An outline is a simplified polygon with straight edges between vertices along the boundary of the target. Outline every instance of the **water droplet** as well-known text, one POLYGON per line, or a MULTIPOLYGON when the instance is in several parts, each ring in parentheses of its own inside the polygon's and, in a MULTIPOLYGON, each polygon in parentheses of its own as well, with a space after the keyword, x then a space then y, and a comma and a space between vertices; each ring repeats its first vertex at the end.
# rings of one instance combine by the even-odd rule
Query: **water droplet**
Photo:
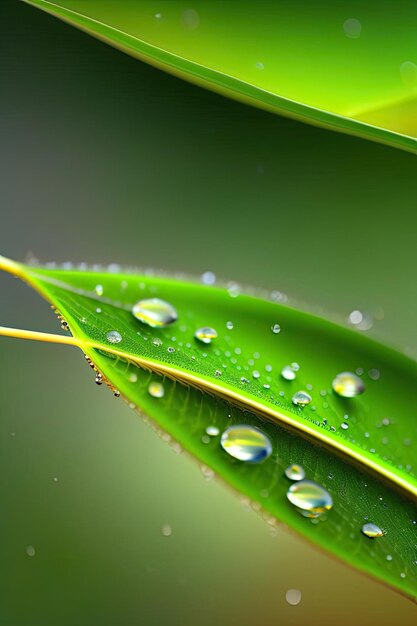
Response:
POLYGON ((386 556, 386 560, 388 561, 392 561, 393 559, 392 554, 391 556, 390 554, 386 556))
POLYGON ((257 69, 261 71, 264 70, 264 65, 263 63, 258 61, 258 62, 255 63, 256 70, 257 69))
POLYGON ((332 387, 335 392, 339 395, 346 398, 351 398, 357 396, 365 391, 365 385, 363 381, 355 374, 351 372, 342 372, 337 375, 334 379, 332 383, 332 387))
POLYGON ((164 537, 170 537, 172 534, 172 527, 168 524, 166 524, 162 527, 161 532, 164 537))
POLYGON ((221 439, 221 444, 224 450, 231 456, 241 461, 245 461, 253 463, 257 463, 265 460, 272 454, 272 446, 268 437, 262 431, 252 426, 243 424, 241 425, 235 425, 230 427, 223 432, 221 439))
POLYGON ((148 392, 152 397, 157 398, 161 398, 163 397, 165 392, 162 383, 156 382, 151 382, 148 387, 148 392))
POLYGON ((27 545, 25 549, 27 556, 32 557, 34 557, 36 553, 34 546, 30 545, 27 545))
POLYGON ((194 337, 199 341, 200 341, 205 344, 210 344, 214 338, 215 339, 216 339, 218 335, 216 330, 210 327, 201 327, 195 331, 194 337))
POLYGON ((96 313, 98 313, 98 314, 102 312, 102 309, 99 307, 96 308, 96 313))
POLYGON ((226 324, 226 328, 229 330, 233 330, 234 326, 234 325, 232 321, 228 321, 226 324))
POLYGON ((347 430, 349 427, 349 425, 345 422, 341 424, 341 428, 345 430, 347 430))
POLYGON ((384 532, 381 528, 376 525, 372 523, 367 523, 362 526, 361 531, 365 536, 372 539, 377 538, 384 536, 384 532))
POLYGON ((206 285, 214 285, 216 282, 216 276, 213 272, 209 271, 205 271, 201 276, 201 282, 206 285))
POLYGON ((271 331, 275 334, 279 334, 281 330, 281 326, 277 323, 276 323, 271 326, 271 331))
POLYGON ((170 346, 167 348, 167 352, 172 353, 174 353, 175 352, 175 348, 170 346))
POLYGON ((152 344, 157 347, 160 347, 163 343, 161 339, 157 337, 152 339, 152 344))
POLYGON ((295 379, 296 377, 296 373, 291 365, 287 365, 282 368, 281 372, 281 376, 286 380, 290 381, 295 379))
POLYGON ((158 298, 152 298, 139 301, 133 306, 132 311, 134 317, 143 323, 155 328, 165 327, 177 320, 178 316, 174 307, 167 302, 158 298))
POLYGON ((138 379, 137 373, 133 372, 129 375, 129 381, 133 383, 136 383, 138 379))
POLYGON ((113 344, 117 344, 121 342, 122 340, 122 335, 117 331, 113 331, 115 330, 108 332, 106 336, 108 342, 113 344))
POLYGON ((212 436, 218 436, 220 431, 218 427, 213 425, 211 425, 207 427, 206 430, 207 435, 212 436))
POLYGON ((378 369, 372 368, 374 369, 370 369, 368 372, 369 377, 373 380, 378 380, 380 377, 380 373, 378 369))
POLYGON ((291 485, 287 492, 287 499, 304 514, 316 516, 329 510, 333 507, 333 501, 329 493, 320 485, 312 481, 306 480, 302 480, 291 485))
POLYGON ((286 477, 289 479, 293 481, 299 481, 304 479, 305 477, 305 472, 302 466, 301 466, 297 464, 293 464, 286 468, 285 473, 286 477))
POLYGON ((297 606, 301 601, 301 599, 302 595, 300 590, 294 589, 289 589, 286 593, 286 602, 292 606, 297 606))
POLYGON ((99 296, 102 296, 104 292, 104 289, 102 285, 101 284, 97 284, 94 289, 95 293, 99 296))
POLYGON ((306 392, 304 391, 298 391, 293 395, 292 400, 293 404, 297 406, 301 406, 302 407, 308 405, 312 400, 311 396, 306 392))
POLYGON ((349 18, 344 22, 343 27, 344 32, 347 37, 352 38, 359 38, 361 34, 362 27, 361 23, 358 19, 354 18, 349 18))
POLYGON ((258 370, 254 370, 252 373, 252 375, 254 379, 258 379, 260 376, 260 374, 258 370))

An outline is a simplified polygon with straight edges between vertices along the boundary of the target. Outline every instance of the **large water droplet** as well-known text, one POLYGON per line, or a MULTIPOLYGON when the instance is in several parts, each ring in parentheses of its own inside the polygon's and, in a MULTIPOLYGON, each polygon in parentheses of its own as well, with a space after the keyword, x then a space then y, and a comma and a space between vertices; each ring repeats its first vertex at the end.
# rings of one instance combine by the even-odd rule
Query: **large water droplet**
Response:
POLYGON ((306 392, 304 391, 298 391, 293 395, 292 400, 293 404, 297 406, 301 406, 302 407, 308 405, 312 400, 311 396, 306 392))
POLYGON ((329 493, 320 485, 312 481, 306 480, 302 480, 291 485, 287 493, 287 499, 304 514, 315 516, 319 515, 332 508, 333 506, 333 501, 329 493))
POLYGON ((272 451, 272 446, 268 437, 260 430, 252 426, 243 424, 244 425, 235 425, 230 427, 223 432, 221 439, 221 444, 224 450, 231 456, 241 461, 256 463, 263 461, 271 455, 272 451))
POLYGON ((141 322, 155 328, 164 327, 176 321, 178 317, 177 312, 171 304, 158 298, 142 299, 134 305, 132 309, 133 315, 141 322))
POLYGON ((335 392, 342 397, 349 398, 357 396, 365 391, 365 385, 362 379, 355 374, 351 372, 342 372, 337 375, 334 379, 332 383, 332 387, 335 392))
POLYGON ((155 398, 161 398, 163 397, 165 392, 162 383, 156 382, 151 382, 148 387, 148 391, 151 396, 155 398))
POLYGON ((210 327, 201 327, 195 331, 194 337, 201 342, 206 344, 210 344, 212 340, 217 338, 217 331, 214 329, 210 327))
POLYGON ((122 335, 117 331, 113 330, 113 331, 108 332, 106 336, 108 342, 112 343, 113 344, 117 344, 121 342, 122 340, 122 335))
POLYGON ((384 531, 379 527, 373 523, 367 523, 362 526, 361 531, 367 537, 372 539, 384 536, 384 531))
POLYGON ((297 464, 293 464, 286 468, 285 473, 286 477, 289 479, 293 481, 299 481, 304 479, 305 477, 305 472, 302 466, 301 466, 297 464))

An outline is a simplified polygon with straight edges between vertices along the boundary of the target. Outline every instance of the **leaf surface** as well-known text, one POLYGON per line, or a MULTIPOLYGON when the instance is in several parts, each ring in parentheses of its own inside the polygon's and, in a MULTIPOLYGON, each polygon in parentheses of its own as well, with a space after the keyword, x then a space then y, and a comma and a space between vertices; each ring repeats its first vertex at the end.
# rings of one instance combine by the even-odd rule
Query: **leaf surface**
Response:
POLYGON ((416 422, 413 402, 416 364, 397 352, 332 323, 285 306, 241 293, 236 284, 223 288, 147 274, 122 273, 115 266, 108 271, 83 271, 26 267, 0 258, 0 266, 24 279, 56 307, 74 336, 60 339, 78 344, 113 391, 117 390, 135 408, 153 420, 173 445, 185 449, 200 461, 205 476, 218 475, 251 502, 274 525, 278 519, 320 547, 409 596, 416 597, 417 569, 416 541, 417 525, 415 460, 416 422), (321 484, 331 495, 335 506, 320 518, 306 519, 285 497, 290 483, 283 471, 293 462, 303 466, 307 478, 321 484), (261 464, 240 462, 227 454, 220 444, 221 433, 231 425, 250 424, 265 433, 272 443, 273 454, 261 464), (178 313, 177 321, 163 328, 151 328, 132 315, 133 305, 145 298, 160 298, 172 304, 178 313), (364 394, 344 399, 332 390, 332 379, 341 371, 358 371, 366 387, 364 394), (195 330, 206 325, 217 329, 218 336, 207 345, 194 338, 195 330), (372 541, 361 533, 363 523, 375 522, 386 534, 372 541), (302 409, 292 403, 293 394, 307 389, 313 401, 302 409), (300 366, 293 381, 285 380, 280 373, 284 366, 296 362, 300 366), (153 397, 149 392, 149 383, 158 381, 163 384, 164 397, 153 397), (115 330, 122 338, 118 344, 111 343, 107 338, 115 330), (206 428, 215 426, 220 435, 208 436, 206 428))
POLYGON ((417 146, 417 127, 415 114, 417 87, 417 66, 415 62, 415 40, 417 36, 417 9, 413 3, 394 4, 380 12, 380 3, 374 0, 358 5, 355 16, 349 16, 344 6, 336 3, 288 2, 210 2, 196 0, 191 8, 178 1, 160 2, 157 9, 154 2, 125 0, 113 1, 60 0, 56 2, 41 0, 26 0, 31 4, 144 61, 187 80, 256 106, 307 122, 385 143, 414 152, 417 146))

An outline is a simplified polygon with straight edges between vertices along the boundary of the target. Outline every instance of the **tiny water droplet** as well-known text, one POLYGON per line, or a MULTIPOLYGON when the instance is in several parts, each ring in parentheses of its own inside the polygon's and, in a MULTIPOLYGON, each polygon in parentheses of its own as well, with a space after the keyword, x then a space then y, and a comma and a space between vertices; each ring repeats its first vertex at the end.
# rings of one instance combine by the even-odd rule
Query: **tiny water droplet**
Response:
POLYGON ((301 591, 296 589, 289 589, 286 593, 286 600, 289 605, 294 606, 298 605, 301 601, 301 597, 302 597, 301 591))
POLYGON ((387 561, 392 561, 393 559, 392 555, 387 555, 386 558, 387 561))
POLYGON ((271 455, 272 451, 272 446, 268 437, 262 431, 252 426, 243 424, 241 425, 235 425, 228 428, 224 431, 221 437, 221 446, 229 455, 241 461, 256 463, 263 461, 271 455))
POLYGON ((276 323, 271 326, 271 331, 275 334, 279 334, 281 330, 281 326, 277 323, 276 323))
POLYGON ((194 337, 199 341, 205 344, 210 344, 214 338, 215 339, 216 339, 218 335, 216 330, 210 327, 201 327, 195 331, 194 337))
POLYGON ((216 282, 216 276, 213 272, 209 271, 205 271, 201 276, 201 282, 206 285, 214 285, 216 282))
POLYGON ((214 425, 211 425, 207 427, 206 430, 207 435, 212 436, 218 436, 220 431, 218 427, 214 425))
POLYGON ((132 309, 132 313, 137 320, 154 328, 165 327, 175 322, 178 318, 176 309, 169 303, 158 298, 142 299, 134 305, 132 309))
POLYGON ((165 392, 162 383, 156 382, 151 382, 148 387, 148 392, 152 397, 157 398, 161 398, 163 397, 165 392))
POLYGON ((335 392, 339 395, 346 398, 351 398, 361 394, 365 391, 365 385, 361 378, 360 378, 355 374, 351 372, 342 372, 337 375, 334 379, 332 383, 332 387, 335 392))
POLYGON ((293 481, 299 481, 304 479, 305 477, 305 472, 302 466, 301 466, 297 464, 293 464, 286 468, 285 473, 286 477, 289 479, 293 481))
POLYGON ((226 328, 229 330, 233 330, 234 326, 234 325, 232 321, 228 321, 226 324, 226 328))
POLYGON ((333 501, 329 493, 319 484, 308 480, 302 480, 292 484, 287 491, 287 497, 289 501, 303 513, 315 516, 325 512, 333 507, 333 501))
POLYGON ((304 391, 298 391, 293 395, 292 400, 293 404, 297 406, 301 406, 302 407, 308 405, 312 400, 311 396, 306 392, 304 391))
POLYGON ((377 380, 380 378, 380 371, 377 369, 373 368, 368 371, 368 374, 371 379, 376 381, 377 380))
POLYGON ((286 380, 290 381, 295 379, 296 377, 296 373, 291 365, 287 365, 282 368, 281 372, 281 376, 286 380))
POLYGON ((95 287, 95 292, 98 296, 102 296, 104 292, 104 289, 102 285, 101 284, 97 284, 95 287))
POLYGON ((157 347, 160 347, 163 343, 161 339, 157 337, 156 337, 152 339, 152 344, 157 347))
POLYGON ((133 383, 136 383, 138 379, 137 373, 133 372, 129 375, 129 381, 133 383))
POLYGON ((362 526, 361 531, 365 536, 372 539, 377 538, 384 536, 384 532, 381 528, 376 525, 372 523, 367 523, 362 526))
POLYGON ((341 425, 341 428, 345 430, 347 430, 349 427, 349 425, 345 422, 344 421, 341 425))
POLYGON ((30 545, 27 545, 25 549, 27 556, 32 557, 34 557, 36 553, 34 546, 30 545))
POLYGON ((260 376, 260 374, 258 370, 254 370, 252 373, 252 375, 254 379, 258 379, 260 376))
POLYGON ((172 534, 172 527, 168 524, 166 524, 162 527, 161 532, 164 537, 170 537, 172 534))
POLYGON ((122 335, 117 331, 113 330, 113 331, 108 332, 106 336, 108 342, 113 344, 117 344, 121 342, 122 340, 122 335))

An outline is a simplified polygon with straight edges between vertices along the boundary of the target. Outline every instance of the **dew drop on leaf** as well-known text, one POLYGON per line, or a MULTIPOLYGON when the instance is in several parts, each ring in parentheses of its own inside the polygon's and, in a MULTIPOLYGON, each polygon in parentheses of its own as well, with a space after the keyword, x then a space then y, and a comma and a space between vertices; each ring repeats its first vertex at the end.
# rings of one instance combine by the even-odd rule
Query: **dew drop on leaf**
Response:
POLYGON ((195 331, 194 337, 199 341, 205 344, 210 344, 214 338, 215 339, 216 339, 218 335, 216 330, 210 327, 201 327, 195 331))
POLYGON ((287 492, 287 499, 303 513, 305 512, 314 516, 320 515, 333 507, 333 501, 327 490, 317 483, 307 480, 302 480, 291 485, 287 492))
POLYGON ((165 327, 175 322, 178 318, 177 311, 170 303, 158 298, 142 299, 134 305, 132 309, 132 312, 135 318, 141 322, 155 328, 165 327))
POLYGON ((218 436, 220 431, 218 427, 213 425, 211 425, 207 427, 206 430, 207 435, 212 436, 218 436))
POLYGON ((361 531, 365 536, 372 539, 381 537, 385 534, 383 530, 375 524, 373 523, 367 523, 362 526, 361 531))
POLYGON ((308 405, 312 400, 311 396, 306 392, 304 391, 298 391, 293 395, 292 400, 293 404, 297 406, 301 406, 302 407, 308 405))
POLYGON ((304 479, 305 477, 305 472, 302 466, 301 466, 297 464, 293 464, 286 468, 285 473, 286 477, 289 479, 293 481, 299 481, 304 479))
POLYGON ((365 391, 365 385, 361 378, 360 378, 355 374, 351 372, 342 372, 337 375, 334 379, 332 383, 332 387, 335 392, 339 395, 346 398, 351 398, 361 394, 365 391))
POLYGON ((275 334, 279 334, 281 330, 281 326, 277 323, 276 323, 271 326, 271 331, 275 334))
POLYGON ((115 330, 108 332, 106 336, 108 342, 113 344, 117 344, 121 342, 122 340, 122 335, 117 331, 113 331, 115 330))
POLYGON ((32 557, 34 557, 36 553, 34 546, 30 545, 27 545, 25 549, 27 556, 32 557))
POLYGON ((165 391, 163 386, 162 383, 156 382, 151 382, 148 388, 148 392, 152 397, 157 398, 162 398, 164 395, 165 391))
POLYGON ((94 289, 94 290, 97 295, 98 296, 102 296, 104 292, 103 286, 101 284, 97 284, 94 289))
POLYGON ((263 461, 271 455, 272 451, 272 446, 268 437, 260 430, 252 426, 243 424, 244 425, 235 425, 230 427, 223 432, 221 439, 221 446, 229 455, 241 461, 256 463, 263 461))
POLYGON ((170 537, 172 534, 172 527, 168 524, 166 524, 162 527, 161 532, 164 537, 170 537))
POLYGON ((291 365, 287 365, 282 368, 281 372, 281 376, 286 380, 290 381, 295 379, 296 377, 296 373, 294 369, 291 365))
POLYGON ((286 593, 286 600, 289 605, 294 606, 298 605, 301 601, 301 597, 302 597, 301 591, 296 589, 289 589, 286 593))

